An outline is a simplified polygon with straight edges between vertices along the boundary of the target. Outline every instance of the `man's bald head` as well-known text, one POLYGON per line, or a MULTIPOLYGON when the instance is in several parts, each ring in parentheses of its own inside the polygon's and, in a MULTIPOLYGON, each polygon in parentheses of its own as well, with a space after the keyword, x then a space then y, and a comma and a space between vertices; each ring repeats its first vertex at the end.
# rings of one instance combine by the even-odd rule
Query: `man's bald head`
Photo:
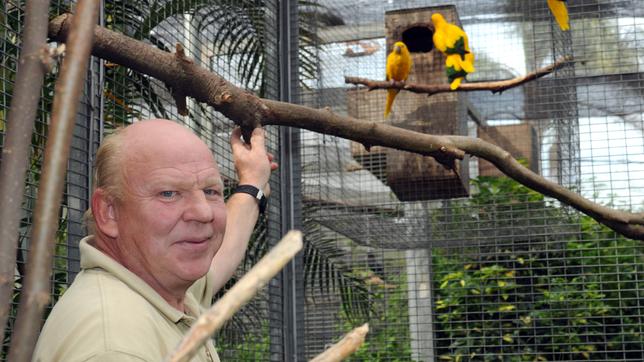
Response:
POLYGON ((178 123, 169 120, 161 119, 151 119, 134 123, 124 128, 121 133, 123 140, 123 147, 128 151, 127 156, 135 157, 145 155, 154 155, 163 152, 169 151, 172 153, 176 153, 186 146, 200 145, 201 151, 211 154, 205 143, 188 128, 178 123))

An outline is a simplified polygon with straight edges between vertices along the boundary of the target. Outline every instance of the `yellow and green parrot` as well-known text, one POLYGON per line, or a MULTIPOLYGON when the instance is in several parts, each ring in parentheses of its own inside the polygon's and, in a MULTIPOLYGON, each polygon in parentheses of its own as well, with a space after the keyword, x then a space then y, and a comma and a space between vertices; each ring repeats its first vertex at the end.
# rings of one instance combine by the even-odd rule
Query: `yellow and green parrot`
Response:
POLYGON ((450 89, 453 90, 457 89, 464 78, 470 73, 474 70, 473 67, 474 57, 473 53, 466 53, 464 61, 459 54, 451 54, 447 56, 446 61, 446 71, 450 85, 450 89))
POLYGON ((461 82, 466 76, 466 75, 475 71, 474 64, 474 55, 470 50, 467 34, 459 27, 446 21, 442 15, 438 13, 434 13, 431 17, 434 27, 433 41, 435 48, 446 55, 446 71, 450 84, 452 90, 457 89, 461 82))
POLYGON ((568 11, 566 5, 566 0, 547 0, 548 5, 553 15, 561 30, 566 31, 570 29, 569 22, 569 18, 568 11))
MULTIPOLYGON (((399 82, 406 81, 410 73, 412 65, 412 61, 410 53, 407 47, 403 42, 399 41, 394 44, 392 52, 388 55, 386 65, 386 77, 387 81, 397 81, 399 82)), ((391 111, 394 99, 398 93, 400 89, 388 89, 385 112, 384 113, 385 118, 388 117, 391 111)))

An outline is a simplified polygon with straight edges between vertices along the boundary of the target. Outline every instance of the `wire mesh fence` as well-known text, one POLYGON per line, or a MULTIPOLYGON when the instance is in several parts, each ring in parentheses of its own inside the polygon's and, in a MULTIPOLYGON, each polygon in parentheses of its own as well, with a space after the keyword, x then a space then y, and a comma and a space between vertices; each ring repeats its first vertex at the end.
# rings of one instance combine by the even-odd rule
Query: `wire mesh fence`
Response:
MULTIPOLYGON (((481 361, 638 360, 644 359, 642 300, 642 244, 617 236, 575 211, 503 177, 489 162, 474 158, 462 162, 454 173, 427 158, 377 147, 366 150, 361 144, 303 131, 303 184, 306 219, 314 225, 311 240, 320 238, 327 249, 335 244, 337 255, 327 265, 340 284, 335 293, 322 292, 316 284, 307 287, 306 339, 307 357, 321 350, 334 329, 336 337, 348 326, 367 319, 373 326, 365 346, 351 360, 481 361), (343 290, 350 280, 358 285, 343 290)), ((629 210, 642 210, 639 194, 644 175, 639 171, 642 148, 641 38, 644 30, 639 4, 631 1, 568 1, 571 31, 561 31, 544 1, 320 1, 326 8, 325 18, 336 21, 321 29, 319 77, 305 92, 305 103, 373 122, 382 122, 426 133, 473 135, 503 147, 530 169, 593 200, 629 210), (466 78, 472 82, 508 79, 532 72, 565 56, 573 56, 576 62, 543 78, 497 94, 482 92, 424 95, 399 92, 389 118, 384 117, 386 90, 369 90, 344 83, 345 75, 384 80, 386 58, 396 41, 404 40, 410 49, 414 65, 407 81, 417 83, 446 83, 442 60, 435 50, 428 51, 406 31, 427 25, 433 12, 441 12, 448 20, 463 25, 476 58, 476 71, 466 78)))
MULTIPOLYGON (((515 183, 483 159, 465 158, 450 170, 432 158, 380 147, 365 148, 362 144, 315 132, 269 128, 269 149, 283 165, 273 179, 269 214, 258 224, 245 258, 231 284, 282 235, 287 224, 305 230, 305 249, 300 258, 237 315, 215 339, 222 360, 302 360, 314 357, 352 327, 369 321, 371 329, 365 344, 350 361, 529 361, 644 360, 644 261, 642 244, 615 234, 579 212, 515 183)), ((561 31, 544 1, 489 0, 415 1, 207 1, 171 0, 158 2, 104 0, 101 25, 170 52, 180 43, 188 57, 232 82, 263 97, 288 100, 373 122, 382 122, 425 133, 470 135, 500 145, 533 171, 602 204, 640 212, 644 199, 644 77, 644 10, 636 0, 568 0, 571 31, 561 31), (466 30, 477 67, 465 82, 495 81, 527 74, 570 55, 576 62, 547 76, 503 92, 453 92, 430 96, 400 91, 388 119, 383 116, 386 92, 344 84, 345 75, 384 81, 386 57, 396 41, 405 40, 415 61, 408 81, 418 83, 447 83, 442 57, 431 43, 431 13, 438 12, 466 30)), ((187 125, 214 150, 228 192, 237 183, 227 140, 234 123, 207 106, 187 100, 188 117, 179 114, 171 91, 162 82, 113 63, 93 57, 75 129, 52 277, 52 305, 79 271, 78 241, 85 235, 81 219, 90 199, 93 156, 102 137, 122 125, 146 118, 170 118, 187 125)), ((29 236, 57 69, 46 78, 32 143, 16 272, 14 303, 18 300, 29 244, 29 236)), ((20 47, 24 1, 4 1, 0 14, 2 37, 0 144, 4 141, 6 116, 20 47)), ((73 9, 73 2, 53 2, 50 17, 73 9)), ((3 359, 14 322, 11 318, 3 342, 3 359)))
MULTIPOLYGON (((225 194, 229 195, 237 181, 228 143, 234 123, 208 107, 188 100, 188 116, 179 115, 172 93, 162 82, 113 63, 96 58, 92 58, 75 130, 60 220, 52 282, 52 306, 67 288, 80 268, 78 242, 86 235, 82 219, 91 195, 92 165, 97 147, 103 137, 118 128, 136 121, 151 118, 173 119, 188 126, 208 144, 215 154, 225 185, 225 194)), ((277 98, 279 89, 277 54, 271 51, 277 45, 277 2, 197 1, 170 1, 156 2, 104 1, 99 24, 167 51, 174 51, 177 42, 183 46, 187 55, 201 65, 219 73, 235 84, 269 98, 277 98)), ((262 293, 243 309, 216 338, 221 357, 227 360, 268 360, 270 356, 281 359, 281 311, 270 311, 269 303, 282 299, 281 290, 278 286, 262 293)), ((21 229, 13 302, 10 319, 3 338, 2 361, 6 357, 28 256, 31 215, 34 207, 53 96, 53 88, 57 72, 56 66, 47 78, 41 96, 41 103, 34 132, 21 229)), ((9 105, 20 45, 20 35, 23 24, 25 1, 4 2, 1 14, 3 42, 1 142, 4 138, 6 114, 9 105)), ((281 235, 279 218, 269 216, 259 221, 243 263, 229 286, 257 261, 281 235)), ((74 10, 75 4, 70 2, 51 2, 50 18, 74 10)), ((279 137, 276 129, 268 129, 269 151, 276 154, 279 137)), ((273 192, 272 211, 279 210, 280 190, 273 192)))

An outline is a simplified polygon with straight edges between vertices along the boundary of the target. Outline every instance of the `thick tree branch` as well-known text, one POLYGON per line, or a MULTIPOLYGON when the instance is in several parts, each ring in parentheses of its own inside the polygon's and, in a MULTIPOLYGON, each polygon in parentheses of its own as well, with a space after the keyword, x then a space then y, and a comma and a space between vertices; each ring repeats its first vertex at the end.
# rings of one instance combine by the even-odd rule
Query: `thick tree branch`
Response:
MULTIPOLYGON (((573 61, 572 56, 567 56, 558 60, 552 64, 522 76, 506 80, 485 82, 463 83, 455 91, 459 92, 482 91, 490 91, 493 93, 499 93, 511 88, 513 88, 542 77, 572 63, 573 61)), ((442 84, 419 84, 400 82, 379 81, 356 77, 345 77, 345 83, 350 84, 359 84, 367 86, 369 90, 380 89, 401 89, 416 93, 421 93, 431 95, 440 93, 453 92, 448 83, 442 84)))
MULTIPOLYGON (((134 70, 154 77, 183 90, 184 94, 211 105, 239 125, 250 127, 258 125, 276 125, 296 127, 353 140, 362 143, 367 147, 378 145, 435 157, 448 157, 461 158, 466 153, 485 159, 493 163, 503 172, 524 185, 573 207, 622 234, 633 239, 644 240, 644 214, 627 212, 609 208, 590 201, 573 192, 534 173, 521 165, 505 150, 479 139, 466 137, 422 134, 381 123, 362 121, 354 118, 338 115, 330 111, 259 98, 249 92, 237 88, 218 75, 191 63, 178 61, 174 55, 104 28, 95 27, 93 54, 112 62, 121 64, 134 70)), ((50 22, 50 37, 55 40, 65 42, 70 15, 63 15, 50 22)))
POLYGON ((50 292, 50 280, 60 207, 67 166, 72 135, 80 97, 83 89, 92 43, 92 29, 98 21, 99 0, 80 0, 77 6, 79 16, 75 17, 70 30, 68 51, 61 68, 61 73, 56 83, 52 114, 44 158, 43 167, 34 217, 34 223, 25 284, 21 296, 17 317, 17 323, 12 337, 8 360, 15 361, 30 361, 42 323, 44 309, 49 302, 50 292))
POLYGON ((8 112, 7 131, 2 150, 2 163, 0 167, 0 330, 4 331, 9 312, 13 290, 20 221, 22 217, 21 209, 25 186, 25 175, 27 171, 32 132, 35 121, 40 92, 46 69, 42 62, 42 56, 46 54, 46 43, 49 0, 31 0, 26 3, 24 28, 22 36, 22 45, 11 103, 8 112))

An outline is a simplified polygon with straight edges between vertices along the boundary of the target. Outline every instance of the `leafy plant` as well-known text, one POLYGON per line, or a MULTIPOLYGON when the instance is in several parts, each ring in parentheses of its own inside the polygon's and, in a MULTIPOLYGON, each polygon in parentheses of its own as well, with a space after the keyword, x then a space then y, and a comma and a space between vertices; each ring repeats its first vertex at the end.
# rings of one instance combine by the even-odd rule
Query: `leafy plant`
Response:
POLYGON ((269 329, 267 323, 263 323, 260 334, 247 336, 241 340, 231 342, 227 339, 218 338, 215 344, 219 355, 222 360, 238 361, 243 362, 260 361, 266 359, 270 352, 270 344, 269 329))
MULTIPOLYGON (((458 255, 451 254, 450 249, 436 250, 433 254, 437 349, 441 360, 450 361, 483 360, 525 361, 638 359, 642 357, 641 350, 644 340, 639 328, 644 322, 640 298, 637 293, 644 285, 644 263, 641 246, 635 241, 623 238, 584 215, 569 214, 564 210, 543 202, 543 197, 507 178, 480 178, 474 182, 480 190, 471 200, 471 204, 486 212, 506 212, 502 217, 491 215, 491 219, 511 220, 515 222, 531 215, 529 203, 540 203, 539 212, 570 225, 581 225, 578 233, 567 233, 563 242, 532 242, 515 240, 513 244, 481 246, 474 250, 461 250, 458 255)), ((487 216, 484 212, 481 218, 487 220, 487 216)))

